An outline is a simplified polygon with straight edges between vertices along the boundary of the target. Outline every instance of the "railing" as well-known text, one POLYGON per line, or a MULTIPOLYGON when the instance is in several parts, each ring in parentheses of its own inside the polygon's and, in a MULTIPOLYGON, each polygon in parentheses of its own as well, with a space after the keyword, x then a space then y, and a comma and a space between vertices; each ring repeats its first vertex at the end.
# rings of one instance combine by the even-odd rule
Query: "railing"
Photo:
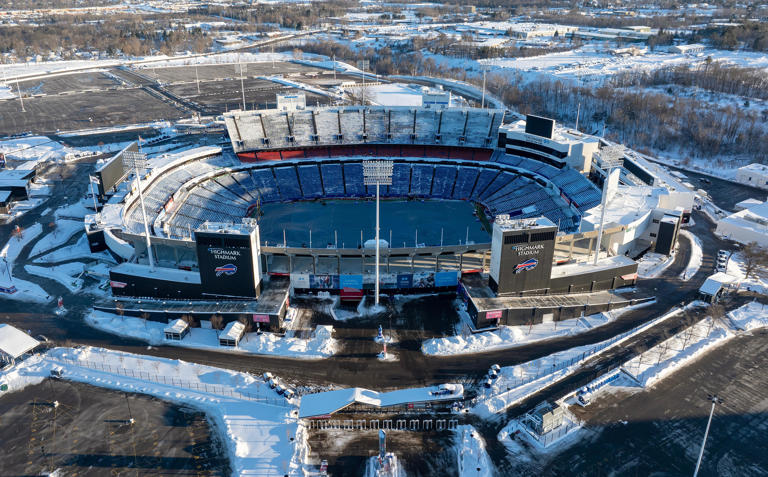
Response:
MULTIPOLYGON (((56 358, 52 361, 57 361, 71 365, 78 366, 103 372, 137 379, 159 384, 222 396, 281 407, 292 407, 285 399, 266 396, 259 392, 253 393, 240 391, 227 387, 197 382, 186 381, 170 376, 153 374, 145 371, 123 368, 107 364, 90 361, 73 360, 66 358, 56 358)), ((270 389, 270 393, 275 392, 270 389)))

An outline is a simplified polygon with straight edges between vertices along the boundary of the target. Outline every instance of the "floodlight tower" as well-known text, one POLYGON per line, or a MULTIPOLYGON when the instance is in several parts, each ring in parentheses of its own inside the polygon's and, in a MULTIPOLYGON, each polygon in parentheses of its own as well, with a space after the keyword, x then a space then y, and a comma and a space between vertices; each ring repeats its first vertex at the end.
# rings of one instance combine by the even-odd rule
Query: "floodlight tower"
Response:
POLYGON ((708 398, 712 403, 710 412, 704 436, 696 466, 693 477, 697 477, 699 471, 703 456, 704 450, 708 436, 713 416, 714 411, 716 404, 722 404, 724 401, 715 395, 709 395, 708 398))
POLYGON ((601 212, 598 235, 595 247, 595 252, 594 265, 597 265, 599 256, 600 247, 604 230, 604 226, 605 214, 609 197, 610 181, 611 175, 617 168, 621 167, 625 152, 625 147, 621 145, 613 145, 603 148, 600 153, 601 165, 606 174, 603 185, 601 205, 601 212))
POLYGON ((141 182, 141 176, 138 170, 146 170, 146 154, 138 151, 125 151, 123 154, 123 162, 125 166, 133 168, 135 173, 137 182, 141 208, 148 255, 150 268, 150 271, 154 271, 154 258, 152 254, 149 230, 141 182))
POLYGON ((393 162, 384 160, 368 160, 370 161, 363 161, 364 185, 376 185, 376 220, 375 239, 376 243, 375 278, 375 305, 379 306, 379 293, 380 289, 379 276, 380 252, 380 200, 379 193, 380 185, 392 185, 393 162))

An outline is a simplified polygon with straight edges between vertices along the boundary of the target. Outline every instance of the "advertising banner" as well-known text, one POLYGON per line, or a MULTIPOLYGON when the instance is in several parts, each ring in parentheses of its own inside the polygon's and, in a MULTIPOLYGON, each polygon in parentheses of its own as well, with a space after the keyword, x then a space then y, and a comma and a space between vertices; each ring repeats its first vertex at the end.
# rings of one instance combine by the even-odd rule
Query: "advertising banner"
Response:
POLYGON ((340 288, 348 288, 363 289, 363 275, 339 275, 339 282, 340 288))
POLYGON ((413 274, 397 274, 397 288, 405 288, 405 289, 413 287, 413 274))
POLYGON ((310 288, 315 289, 339 289, 339 275, 323 274, 325 275, 309 275, 310 283, 310 288))
POLYGON ((502 318, 503 310, 494 310, 492 311, 487 311, 486 314, 486 320, 491 320, 498 319, 502 318))
POLYGON ((304 274, 292 273, 290 276, 291 284, 294 288, 299 289, 310 289, 310 278, 309 274, 304 274))
POLYGON ((443 272, 436 272, 434 280, 435 282, 435 286, 440 287, 456 286, 458 283, 458 272, 454 271, 447 271, 443 272))
POLYGON ((381 288, 385 288, 392 289, 398 288, 398 275, 394 274, 381 274, 380 277, 380 284, 381 288))
POLYGON ((252 314, 253 321, 259 323, 269 323, 270 321, 269 315, 265 314, 252 314))
POLYGON ((432 272, 421 272, 413 274, 413 288, 435 288, 435 274, 432 272))

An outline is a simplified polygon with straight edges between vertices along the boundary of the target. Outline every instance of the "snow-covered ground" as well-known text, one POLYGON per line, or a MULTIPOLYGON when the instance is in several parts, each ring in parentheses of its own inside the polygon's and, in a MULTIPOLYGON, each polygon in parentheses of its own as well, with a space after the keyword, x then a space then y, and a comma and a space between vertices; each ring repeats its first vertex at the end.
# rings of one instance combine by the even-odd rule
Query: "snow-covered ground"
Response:
POLYGON ((0 298, 41 303, 48 303, 52 298, 43 288, 36 284, 13 276, 14 263, 24 247, 40 235, 42 228, 41 224, 36 224, 22 232, 21 238, 15 237, 11 237, 5 245, 0 251, 0 287, 8 289, 15 289, 15 293, 0 293, 0 298))
POLYGON ((768 277, 758 278, 751 276, 749 278, 745 278, 745 269, 743 257, 741 253, 735 252, 727 263, 727 268, 726 273, 740 279, 740 289, 752 291, 763 294, 768 294, 768 277))
POLYGON ((642 256, 638 264, 638 276, 642 278, 653 278, 657 277, 674 262, 675 254, 668 256, 653 252, 649 252, 642 256))
POLYGON ((55 229, 36 242, 29 255, 31 258, 48 251, 65 243, 76 233, 84 230, 84 225, 82 221, 66 220, 56 220, 51 224, 55 224, 55 229))
POLYGON ((86 347, 77 349, 55 348, 42 355, 34 356, 0 373, 0 380, 9 385, 9 391, 16 391, 27 385, 38 383, 51 374, 51 370, 60 370, 64 379, 117 390, 151 395, 161 399, 193 406, 205 412, 226 444, 232 468, 232 475, 249 476, 302 475, 308 450, 306 438, 306 428, 296 419, 297 403, 286 401, 253 375, 180 361, 132 354, 97 348, 86 347))
POLYGON ((92 311, 85 319, 88 324, 96 328, 118 335, 140 339, 155 345, 171 345, 190 348, 210 349, 216 351, 249 354, 274 355, 306 359, 323 359, 336 353, 336 341, 332 336, 333 328, 329 326, 318 326, 310 339, 281 337, 272 333, 246 333, 237 348, 219 346, 217 329, 191 328, 189 333, 182 341, 164 340, 164 331, 168 324, 131 317, 123 317, 99 311, 92 311))
POLYGON ((688 264, 685 270, 681 273, 680 277, 683 281, 687 281, 696 274, 701 266, 703 257, 702 243, 699 238, 687 230, 682 229, 678 232, 691 242, 691 256, 688 264))
POLYGON ((737 309, 732 311, 727 315, 731 323, 739 330, 749 331, 754 329, 768 327, 768 308, 767 306, 755 301, 744 305, 737 309))
POLYGON ((340 297, 336 296, 333 299, 333 303, 329 310, 331 315, 335 321, 345 321, 360 318, 371 317, 386 311, 386 307, 381 304, 377 306, 369 302, 368 297, 364 297, 357 305, 355 312, 338 307, 340 297))
POLYGON ((572 336, 609 323, 627 311, 649 305, 650 302, 613 311, 605 312, 567 320, 536 324, 532 326, 525 325, 515 326, 501 326, 497 329, 473 334, 466 334, 425 340, 422 344, 422 353, 429 355, 452 355, 466 353, 475 353, 499 349, 510 348, 539 341, 567 336, 572 336))
MULTIPOLYGON (((682 312, 681 308, 676 308, 666 314, 619 335, 599 343, 595 344, 576 347, 513 366, 502 367, 497 379, 491 381, 490 388, 482 388, 478 395, 476 404, 472 407, 472 412, 482 417, 487 417, 497 413, 539 391, 576 370, 584 360, 620 344, 630 337, 682 312)), ((689 309, 706 305, 701 302, 691 302, 684 308, 689 309)))
POLYGON ((478 433, 472 425, 461 425, 456 428, 456 439, 458 470, 458 475, 461 477, 475 476, 480 477, 493 477, 493 473, 494 467, 487 453, 484 440, 478 433))
POLYGON ((75 244, 60 248, 36 259, 32 262, 40 264, 53 263, 67 260, 84 259, 95 259, 111 263, 114 263, 114 259, 105 250, 104 252, 92 253, 89 248, 87 235, 83 234, 75 244))
POLYGON ((672 373, 679 367, 688 363, 711 350, 713 346, 721 344, 735 335, 721 323, 710 318, 706 318, 630 360, 622 366, 622 369, 642 386, 650 386, 672 373))
POLYGON ((52 267, 44 267, 33 265, 25 265, 24 268, 26 272, 33 275, 51 279, 56 281, 68 289, 72 293, 79 291, 82 287, 84 282, 80 277, 85 269, 85 264, 78 262, 72 262, 52 267))

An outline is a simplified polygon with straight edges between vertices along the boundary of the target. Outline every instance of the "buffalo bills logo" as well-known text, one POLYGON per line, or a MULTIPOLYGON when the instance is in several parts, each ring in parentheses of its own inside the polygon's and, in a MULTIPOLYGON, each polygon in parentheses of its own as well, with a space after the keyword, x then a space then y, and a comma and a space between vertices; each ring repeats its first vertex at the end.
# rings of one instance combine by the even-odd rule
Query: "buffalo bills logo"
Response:
POLYGON ((219 277, 223 274, 229 276, 230 276, 236 273, 237 269, 237 267, 233 264, 227 264, 225 265, 216 267, 215 270, 216 276, 219 277))
POLYGON ((515 268, 514 273, 518 273, 522 271, 528 271, 534 269, 537 265, 539 260, 535 259, 530 259, 518 264, 515 268))

